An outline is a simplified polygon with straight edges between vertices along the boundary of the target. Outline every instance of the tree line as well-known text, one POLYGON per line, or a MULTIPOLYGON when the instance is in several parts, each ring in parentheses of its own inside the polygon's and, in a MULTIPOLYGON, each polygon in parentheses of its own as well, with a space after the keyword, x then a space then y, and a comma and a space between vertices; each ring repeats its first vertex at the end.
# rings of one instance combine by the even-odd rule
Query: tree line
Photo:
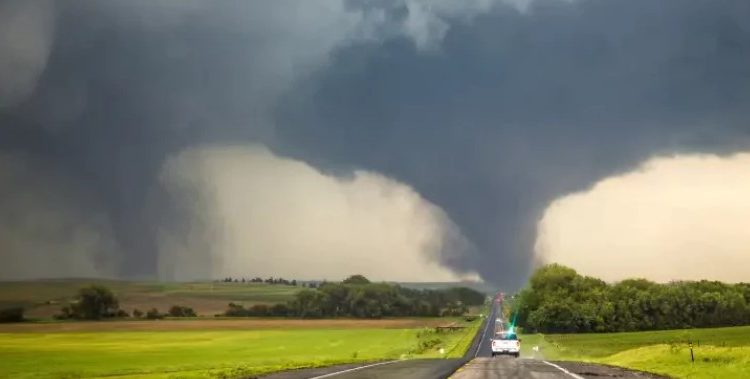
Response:
POLYGON ((168 317, 196 317, 197 315, 191 307, 176 305, 171 306, 166 313, 162 313, 156 308, 152 308, 144 312, 138 309, 134 309, 131 314, 119 307, 119 301, 111 290, 105 287, 97 285, 81 288, 76 295, 70 305, 64 306, 59 313, 55 315, 55 319, 66 320, 64 319, 85 320, 98 320, 112 318, 125 318, 129 317, 149 319, 153 320, 168 317))
POLYGON ((539 268, 532 276, 526 289, 520 292, 513 305, 517 324, 530 332, 559 333, 644 331, 649 330, 750 325, 750 283, 728 284, 716 281, 679 281, 661 284, 643 279, 630 279, 611 284, 596 278, 579 275, 575 270, 556 264, 539 268))
MULTIPOLYGON (((238 317, 334 318, 338 317, 369 318, 421 316, 433 317, 440 316, 462 316, 468 312, 468 307, 482 305, 485 300, 485 294, 469 288, 461 287, 437 290, 420 290, 405 288, 396 284, 382 283, 372 283, 362 275, 354 275, 339 283, 324 282, 302 289, 296 293, 291 301, 272 305, 258 304, 246 308, 239 304, 231 303, 222 316, 238 317)), ((110 289, 99 285, 93 285, 80 289, 70 303, 64 306, 54 317, 61 320, 97 320, 119 318, 161 319, 165 317, 197 317, 195 311, 188 306, 174 305, 163 313, 154 308, 144 311, 135 309, 130 313, 120 307, 118 299, 110 289)), ((0 322, 19 322, 24 320, 24 308, 14 307, 0 310, 0 322)))
POLYGON ((339 283, 328 282, 322 283, 315 289, 304 289, 296 293, 293 299, 287 303, 269 306, 265 305, 254 305, 248 308, 232 303, 224 314, 226 316, 267 316, 305 318, 334 318, 338 317, 367 318, 424 316, 434 317, 441 316, 461 316, 468 312, 468 307, 482 305, 485 300, 485 294, 469 288, 461 287, 439 290, 420 290, 405 288, 395 284, 383 283, 372 283, 361 275, 354 275, 339 283))
MULTIPOLYGON (((277 278, 271 277, 264 279, 260 277, 256 277, 248 279, 244 278, 245 277, 239 278, 226 277, 219 281, 221 282, 230 283, 264 283, 272 285, 280 285, 297 286, 299 282, 295 279, 289 280, 282 278, 277 278)), ((306 283, 303 282, 302 285, 306 287, 306 283)))

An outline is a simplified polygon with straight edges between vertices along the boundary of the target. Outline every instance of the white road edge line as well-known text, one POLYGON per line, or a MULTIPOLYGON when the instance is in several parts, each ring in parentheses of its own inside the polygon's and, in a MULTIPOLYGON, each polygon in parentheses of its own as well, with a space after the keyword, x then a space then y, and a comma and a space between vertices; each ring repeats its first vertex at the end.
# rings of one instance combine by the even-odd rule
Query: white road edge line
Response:
POLYGON ((481 349, 482 344, 487 332, 488 328, 490 324, 490 315, 493 320, 494 323, 495 313, 496 312, 491 312, 487 319, 487 322, 481 337, 479 343, 475 352, 474 358, 477 358, 478 354, 481 349))
POLYGON ((326 378, 345 373, 356 371, 362 369, 383 365, 394 363, 399 361, 397 360, 393 360, 391 361, 381 362, 373 364, 362 366, 335 372, 309 378, 310 379, 319 379, 326 378))
POLYGON ((550 362, 543 360, 542 362, 555 368, 556 368, 566 374, 576 379, 585 379, 585 378, 581 376, 571 372, 564 368, 560 366, 550 362))

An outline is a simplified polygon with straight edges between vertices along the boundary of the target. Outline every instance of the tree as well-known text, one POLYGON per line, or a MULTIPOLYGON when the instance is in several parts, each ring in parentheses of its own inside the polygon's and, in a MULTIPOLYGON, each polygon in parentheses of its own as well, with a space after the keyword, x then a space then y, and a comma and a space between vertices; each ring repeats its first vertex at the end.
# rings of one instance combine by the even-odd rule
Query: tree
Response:
POLYGON ((629 279, 613 284, 608 284, 599 279, 579 275, 572 269, 558 265, 549 265, 541 268, 534 273, 528 285, 513 304, 518 323, 529 331, 550 332, 611 332, 703 327, 729 326, 750 324, 750 307, 746 295, 747 286, 743 284, 732 285, 714 281, 656 283, 641 279, 629 279))
POLYGON ((269 308, 267 305, 263 304, 255 304, 247 310, 247 314, 248 316, 259 317, 265 317, 269 315, 269 308))
POLYGON ((81 288, 78 293, 73 303, 68 307, 64 307, 62 310, 61 318, 71 318, 78 319, 97 320, 114 317, 118 316, 119 304, 115 296, 108 288, 97 285, 81 288))
MULTIPOLYGON (((277 304, 270 306, 261 304, 246 308, 238 304, 230 303, 223 315, 230 317, 292 317, 307 318, 340 317, 369 318, 422 316, 463 315, 467 312, 468 307, 480 299, 484 302, 485 294, 466 288, 452 288, 441 290, 418 290, 387 283, 371 283, 362 275, 350 277, 349 283, 337 282, 306 283, 301 282, 303 289, 295 294, 293 299, 286 304, 277 304)), ((274 283, 294 283, 278 277, 274 283)))
POLYGON ((285 304, 274 304, 270 309, 270 314, 271 316, 280 317, 284 317, 288 316, 290 311, 288 306, 285 304))
POLYGON ((24 309, 21 307, 13 307, 11 308, 7 308, 0 310, 0 323, 7 323, 20 322, 24 321, 24 309))
POLYGON ((359 278, 355 277, 347 283, 323 282, 318 285, 317 290, 307 289, 297 293, 293 301, 289 305, 290 310, 289 314, 294 317, 312 318, 317 317, 345 317, 368 318, 422 316, 462 315, 467 312, 467 303, 475 302, 477 297, 484 301, 485 295, 469 289, 461 288, 453 288, 442 290, 420 290, 405 288, 393 284, 364 282, 367 278, 359 278))
POLYGON ((115 317, 120 318, 126 318, 130 317, 130 314, 126 311, 122 309, 119 309, 115 314, 114 318, 115 317))
POLYGON ((347 284, 369 284, 370 282, 367 278, 362 275, 356 274, 358 275, 354 275, 350 276, 342 281, 342 283, 347 284))
POLYGON ((137 309, 134 309, 132 312, 132 316, 135 318, 142 318, 144 314, 141 310, 137 309))
POLYGON ((169 310, 168 312, 169 316, 174 317, 195 317, 197 316, 194 310, 190 307, 177 305, 173 305, 169 310))
POLYGON ((229 303, 228 305, 228 309, 224 312, 224 316, 233 317, 244 317, 248 316, 248 312, 247 311, 242 305, 233 303, 229 303))
POLYGON ((309 290, 302 290, 296 294, 295 299, 290 304, 293 314, 302 318, 319 318, 324 316, 323 305, 326 299, 326 295, 322 292, 308 289, 309 290))
POLYGON ((150 320, 154 320, 163 319, 164 315, 163 315, 159 312, 157 308, 152 308, 146 312, 146 318, 150 320))
POLYGON ((479 306, 483 304, 485 300, 486 295, 480 292, 470 288, 464 287, 456 287, 454 288, 450 288, 445 290, 447 295, 451 301, 456 302, 460 302, 468 306, 479 306))
POLYGON ((468 312, 468 308, 460 301, 449 303, 447 307, 442 311, 442 316, 453 317, 463 316, 464 314, 468 312))

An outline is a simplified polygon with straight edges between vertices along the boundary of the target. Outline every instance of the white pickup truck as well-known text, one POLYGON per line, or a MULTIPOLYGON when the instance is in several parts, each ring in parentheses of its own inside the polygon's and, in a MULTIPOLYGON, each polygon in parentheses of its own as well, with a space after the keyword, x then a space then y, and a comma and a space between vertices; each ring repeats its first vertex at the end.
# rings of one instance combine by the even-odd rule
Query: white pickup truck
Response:
POLYGON ((516 358, 520 356, 521 341, 515 333, 501 332, 495 335, 491 342, 492 356, 495 357, 496 355, 507 354, 515 356, 516 358))

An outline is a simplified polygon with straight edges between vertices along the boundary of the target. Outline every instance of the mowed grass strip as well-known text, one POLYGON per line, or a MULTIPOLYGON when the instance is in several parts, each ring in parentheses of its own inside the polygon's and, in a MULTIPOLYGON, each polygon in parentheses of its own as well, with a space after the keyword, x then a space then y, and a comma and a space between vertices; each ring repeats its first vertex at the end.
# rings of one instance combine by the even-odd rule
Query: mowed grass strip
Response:
POLYGON ((551 360, 569 360, 584 361, 608 364, 657 373, 679 378, 750 378, 750 327, 730 327, 726 328, 713 328, 624 333, 580 334, 522 335, 524 356, 532 357, 536 355, 532 348, 536 345, 542 349, 536 356, 551 360), (693 342, 695 362, 691 362, 688 340, 693 342))
MULTIPOLYGON (((22 332, 0 333, 0 378, 86 378, 107 377, 130 378, 190 378, 243 377, 282 370, 353 362, 411 358, 441 357, 440 348, 444 349, 447 356, 460 356, 463 343, 476 328, 477 320, 466 329, 454 332, 436 333, 432 327, 392 328, 381 326, 392 325, 401 320, 382 320, 380 327, 362 327, 374 324, 367 320, 352 328, 324 328, 322 323, 351 322, 355 320, 319 320, 318 329, 305 328, 240 330, 205 330, 135 331, 131 330, 84 332, 22 332)), ((161 322, 140 322, 157 328, 161 322)), ((409 326, 416 320, 402 320, 409 326)), ((285 322, 288 320, 264 320, 270 322, 285 322)), ((198 322, 208 324, 213 321, 207 320, 198 322)))
POLYGON ((736 378, 741 379, 750 378, 750 346, 738 347, 726 347, 702 346, 694 351, 697 360, 691 364, 689 348, 685 346, 663 345, 654 345, 635 349, 627 350, 601 360, 602 363, 648 371, 679 378, 736 378))

